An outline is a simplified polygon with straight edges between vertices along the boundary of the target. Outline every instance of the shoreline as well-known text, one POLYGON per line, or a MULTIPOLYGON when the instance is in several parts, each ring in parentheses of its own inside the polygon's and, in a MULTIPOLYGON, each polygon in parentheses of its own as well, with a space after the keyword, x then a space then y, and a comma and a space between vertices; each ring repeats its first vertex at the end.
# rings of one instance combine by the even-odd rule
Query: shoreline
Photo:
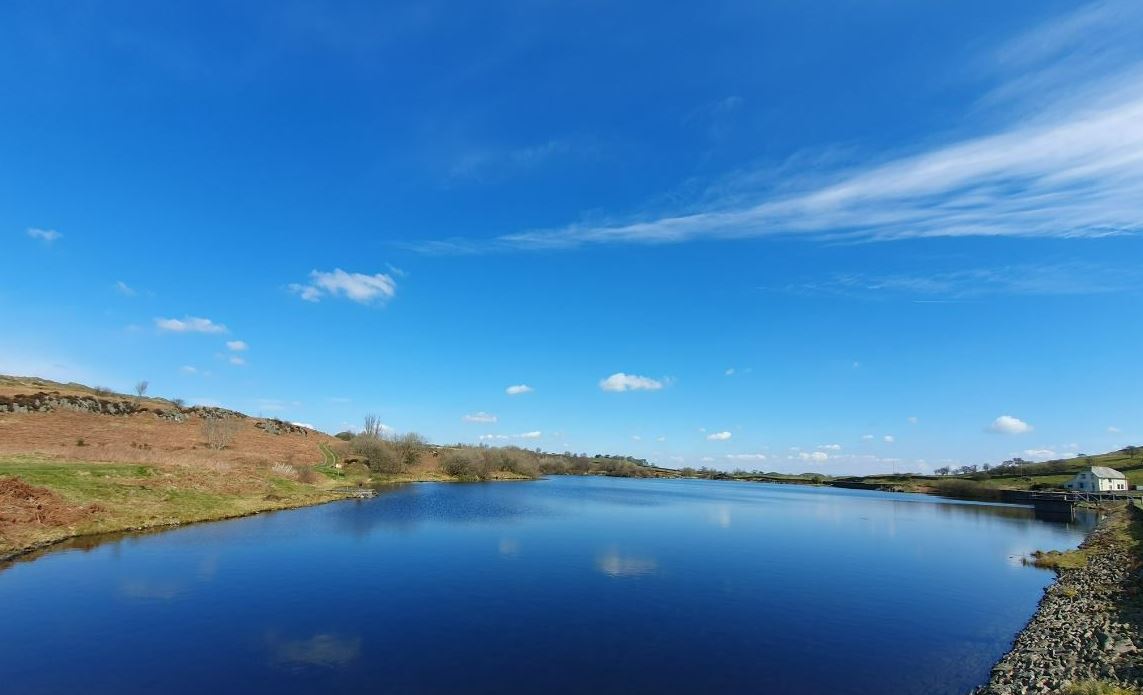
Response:
POLYGON ((1047 588, 1028 624, 1017 634, 1008 652, 993 666, 988 682, 971 691, 973 695, 1014 695, 1018 693, 1057 693, 1071 685, 1095 681, 1132 690, 1106 690, 1107 693, 1132 692, 1143 684, 1143 654, 1136 645, 1143 645, 1139 630, 1143 622, 1143 605, 1137 597, 1143 585, 1137 566, 1140 551, 1138 544, 1143 537, 1143 509, 1131 504, 1112 510, 1074 551, 1047 557, 1049 563, 1056 560, 1057 579, 1047 588))
MULTIPOLYGON (((125 524, 121 526, 77 532, 15 548, 0 551, 0 572, 9 564, 38 553, 51 550, 57 546, 81 539, 93 539, 103 536, 112 536, 155 533, 191 525, 240 519, 270 512, 287 511, 337 502, 362 499, 356 491, 324 490, 321 497, 296 500, 264 500, 267 505, 236 513, 226 513, 176 521, 158 520, 143 524, 125 524)), ((398 485, 418 483, 462 483, 467 481, 452 477, 418 475, 410 476, 396 475, 383 480, 372 480, 361 489, 373 489, 378 486, 398 485)), ((536 479, 520 477, 495 477, 483 482, 528 482, 536 479)))

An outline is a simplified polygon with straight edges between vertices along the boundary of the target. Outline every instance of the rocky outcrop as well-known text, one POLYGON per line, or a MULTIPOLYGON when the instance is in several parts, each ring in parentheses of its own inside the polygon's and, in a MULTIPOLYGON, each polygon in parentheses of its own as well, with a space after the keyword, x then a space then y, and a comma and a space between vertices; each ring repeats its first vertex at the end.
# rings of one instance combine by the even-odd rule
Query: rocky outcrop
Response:
POLYGON ((1132 506, 1108 516, 1081 546, 1088 556, 1086 565, 1078 569, 1061 569, 1058 581, 1047 590, 1034 617, 1016 639, 1012 649, 994 668, 988 684, 973 692, 979 695, 1008 695, 1030 693, 1056 693, 1069 683, 1097 680, 1138 688, 1143 682, 1143 639, 1139 635, 1143 617, 1138 598, 1143 581, 1129 528, 1139 520, 1140 511, 1132 506))
POLYGON ((58 391, 32 393, 9 396, 0 396, 0 413, 47 413, 55 411, 71 411, 116 416, 125 416, 148 412, 163 420, 183 423, 192 415, 212 419, 247 418, 245 414, 222 408, 205 406, 181 407, 173 403, 164 408, 165 401, 106 398, 95 396, 61 395, 58 391))
POLYGON ((257 421, 254 426, 272 435, 291 434, 300 434, 304 436, 308 436, 308 430, 304 427, 280 420, 276 419, 257 421))
POLYGON ((19 394, 12 396, 0 396, 0 413, 24 413, 39 412, 44 413, 59 410, 66 410, 111 415, 131 415, 148 409, 136 402, 128 400, 102 398, 94 396, 65 396, 55 392, 40 392, 33 394, 19 394))

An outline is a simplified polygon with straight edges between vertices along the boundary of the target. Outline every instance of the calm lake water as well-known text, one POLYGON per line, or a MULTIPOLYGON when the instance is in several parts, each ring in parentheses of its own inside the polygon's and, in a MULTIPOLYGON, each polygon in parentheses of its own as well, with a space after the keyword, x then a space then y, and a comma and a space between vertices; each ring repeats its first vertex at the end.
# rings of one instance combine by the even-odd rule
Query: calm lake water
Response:
POLYGON ((576 692, 963 693, 982 680, 1032 613, 1052 574, 1021 565, 1019 558, 1034 549, 1062 549, 1079 544, 1084 528, 1035 521, 1029 509, 948 501, 931 497, 723 482, 566 477, 530 483, 415 484, 386 491, 374 500, 345 502, 112 540, 85 549, 64 548, 0 570, 0 692, 177 693, 272 691, 551 693, 576 692))

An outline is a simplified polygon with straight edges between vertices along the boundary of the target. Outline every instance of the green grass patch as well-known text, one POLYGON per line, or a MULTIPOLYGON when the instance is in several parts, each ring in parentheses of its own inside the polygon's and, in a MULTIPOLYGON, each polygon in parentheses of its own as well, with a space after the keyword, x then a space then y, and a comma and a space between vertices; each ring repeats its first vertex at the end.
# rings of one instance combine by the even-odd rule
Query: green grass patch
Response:
POLYGON ((73 461, 61 461, 30 456, 0 456, 0 476, 8 475, 15 476, 32 485, 49 488, 70 501, 84 503, 125 498, 137 489, 139 480, 153 478, 155 469, 147 465, 100 463, 73 461))
POLYGON ((1088 551, 1083 548, 1071 551, 1037 551, 1032 554, 1033 559, 1032 564, 1037 567, 1056 570, 1067 569, 1071 570, 1081 569, 1087 565, 1088 559, 1088 551))

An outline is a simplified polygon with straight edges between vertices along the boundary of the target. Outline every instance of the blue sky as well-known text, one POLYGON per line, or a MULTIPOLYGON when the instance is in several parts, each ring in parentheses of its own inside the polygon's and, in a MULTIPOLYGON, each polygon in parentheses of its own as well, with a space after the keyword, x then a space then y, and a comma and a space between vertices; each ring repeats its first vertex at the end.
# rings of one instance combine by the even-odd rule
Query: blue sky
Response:
POLYGON ((148 378, 153 392, 341 430, 373 412, 398 431, 418 431, 437 441, 512 443, 551 450, 628 453, 671 465, 842 473, 902 470, 1104 451, 1143 440, 1143 291, 1143 6, 1132 2, 713 2, 682 5, 589 2, 443 3, 200 2, 189 5, 49 1, 8 3, 0 12, 0 256, 0 370, 124 388, 148 378))

